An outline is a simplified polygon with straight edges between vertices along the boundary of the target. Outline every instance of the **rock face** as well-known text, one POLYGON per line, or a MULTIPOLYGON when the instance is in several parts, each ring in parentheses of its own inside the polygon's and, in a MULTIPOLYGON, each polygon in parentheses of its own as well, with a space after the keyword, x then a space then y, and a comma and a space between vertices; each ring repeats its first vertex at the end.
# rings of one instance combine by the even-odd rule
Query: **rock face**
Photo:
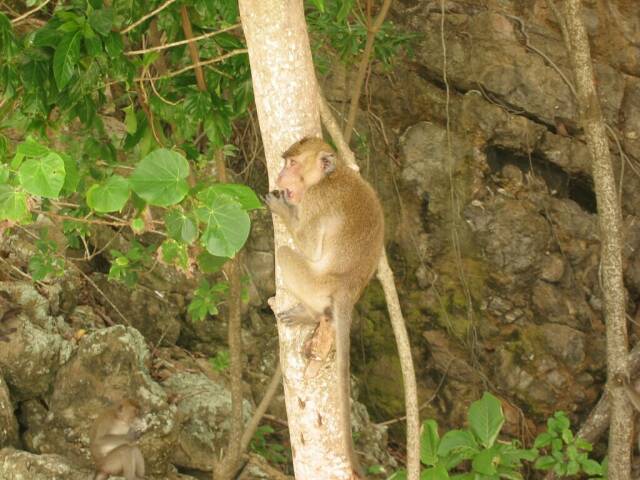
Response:
MULTIPOLYGON (((487 0, 446 2, 444 19, 438 2, 400 0, 392 11, 395 21, 417 35, 412 62, 395 66, 394 76, 372 75, 369 83, 371 108, 384 126, 384 142, 374 133, 369 134, 374 152, 386 144, 397 146, 399 202, 391 207, 394 229, 388 236, 395 272, 403 279, 401 299, 410 327, 426 340, 414 346, 419 363, 424 398, 437 391, 440 398, 425 415, 434 416, 455 428, 463 415, 464 405, 480 397, 485 377, 532 421, 540 423, 555 410, 570 411, 579 422, 600 395, 605 371, 604 319, 598 273, 600 243, 589 156, 578 120, 572 88, 572 73, 557 22, 544 0, 528 2, 487 0), (443 38, 446 45, 447 77, 443 78, 443 38)), ((624 267, 631 319, 640 308, 638 230, 640 223, 640 125, 638 99, 640 56, 633 2, 618 0, 610 2, 585 2, 585 16, 592 36, 598 91, 612 139, 614 170, 621 172, 620 151, 626 156, 623 175, 619 178, 625 226, 624 267), (604 41, 612 24, 630 34, 618 35, 614 46, 604 41)), ((375 364, 388 353, 366 338, 368 372, 375 375, 375 364)), ((376 308, 374 294, 367 295, 367 308, 376 308)), ((376 392, 394 388, 387 383, 376 392)), ((378 405, 379 396, 366 400, 378 405)), ((379 191, 389 188, 379 180, 379 191)), ((371 164, 385 164, 382 157, 371 164)))

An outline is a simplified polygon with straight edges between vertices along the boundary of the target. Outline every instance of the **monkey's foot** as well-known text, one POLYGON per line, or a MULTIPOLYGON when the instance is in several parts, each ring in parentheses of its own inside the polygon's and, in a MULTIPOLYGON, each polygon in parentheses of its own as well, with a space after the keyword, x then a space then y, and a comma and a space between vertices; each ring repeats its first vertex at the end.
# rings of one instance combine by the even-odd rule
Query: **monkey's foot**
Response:
POLYGON ((310 360, 305 370, 305 378, 310 378, 315 377, 326 360, 333 346, 335 335, 334 328, 326 315, 320 317, 318 325, 311 337, 305 344, 304 350, 306 357, 310 360))
POLYGON ((289 326, 296 325, 314 325, 318 323, 318 319, 309 313, 307 309, 302 304, 298 304, 287 310, 277 313, 276 316, 280 321, 289 326))

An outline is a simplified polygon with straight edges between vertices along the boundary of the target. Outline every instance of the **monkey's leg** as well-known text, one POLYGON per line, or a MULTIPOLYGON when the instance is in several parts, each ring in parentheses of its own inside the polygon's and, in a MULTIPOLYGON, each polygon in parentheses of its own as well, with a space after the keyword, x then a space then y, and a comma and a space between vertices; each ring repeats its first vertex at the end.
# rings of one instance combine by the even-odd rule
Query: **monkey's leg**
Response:
POLYGON ((144 459, 140 450, 137 446, 133 450, 133 454, 135 462, 135 473, 137 478, 142 479, 145 477, 145 466, 144 459))
POLYGON ((286 246, 279 248, 277 253, 279 263, 281 267, 285 286, 306 308, 314 317, 323 314, 327 309, 331 307, 331 294, 330 287, 327 281, 319 276, 312 268, 309 261, 298 252, 286 246))
POLYGON ((99 471, 95 473, 95 475, 93 480, 108 480, 109 474, 103 473, 99 471))

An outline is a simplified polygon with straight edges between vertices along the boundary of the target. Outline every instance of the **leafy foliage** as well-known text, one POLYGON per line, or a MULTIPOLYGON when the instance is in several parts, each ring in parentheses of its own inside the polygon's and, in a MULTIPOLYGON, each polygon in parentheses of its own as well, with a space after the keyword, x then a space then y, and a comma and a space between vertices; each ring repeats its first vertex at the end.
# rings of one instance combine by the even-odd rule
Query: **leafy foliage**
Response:
MULTIPOLYGON (((593 478, 604 478, 607 466, 587 457, 592 447, 587 441, 575 438, 571 432, 569 420, 564 413, 558 412, 548 420, 548 430, 537 437, 532 449, 521 449, 517 441, 497 441, 504 421, 500 400, 488 393, 484 393, 483 397, 471 405, 468 412, 469 429, 451 430, 440 437, 436 421, 431 419, 423 422, 421 438, 421 463, 426 467, 421 474, 421 480, 476 480, 480 479, 493 480, 506 479, 515 480, 524 478, 521 472, 524 461, 533 462, 534 468, 544 470, 552 469, 560 477, 566 477, 584 473, 593 478), (550 448, 549 455, 541 455, 539 449, 550 448)), ((389 480, 403 480, 407 477, 405 471, 398 471, 389 477, 389 480)))

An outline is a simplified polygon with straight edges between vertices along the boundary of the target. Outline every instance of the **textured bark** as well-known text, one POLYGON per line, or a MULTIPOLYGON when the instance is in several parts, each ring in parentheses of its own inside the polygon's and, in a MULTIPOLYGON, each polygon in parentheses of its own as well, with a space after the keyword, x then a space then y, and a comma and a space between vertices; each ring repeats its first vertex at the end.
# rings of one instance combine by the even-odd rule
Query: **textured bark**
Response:
MULTIPOLYGON (((277 174, 282 165, 281 152, 305 135, 319 136, 321 132, 317 103, 317 87, 304 15, 302 0, 240 0, 239 4, 242 23, 248 47, 257 111, 268 168, 270 188, 274 187, 277 174)), ((302 355, 304 341, 311 332, 307 327, 286 327, 278 323, 281 363, 295 474, 297 479, 322 480, 349 479, 351 472, 339 440, 337 380, 335 367, 332 363, 314 378, 304 379, 306 362, 302 355)), ((282 280, 276 257, 276 277, 277 293, 274 309, 280 312, 296 302, 282 288, 282 280)), ((291 241, 281 222, 274 217, 275 248, 291 241)))
POLYGON ((625 480, 630 478, 630 470, 632 435, 632 408, 621 386, 621 380, 628 377, 628 341, 625 312, 625 292, 622 265, 622 230, 621 213, 605 128, 595 85, 589 43, 585 27, 580 17, 581 11, 580 0, 565 0, 566 24, 571 44, 570 55, 574 71, 582 126, 584 130, 587 144, 592 156, 592 171, 597 202, 601 245, 601 270, 606 322, 607 350, 607 370, 610 411, 609 460, 609 478, 613 480, 625 480))

